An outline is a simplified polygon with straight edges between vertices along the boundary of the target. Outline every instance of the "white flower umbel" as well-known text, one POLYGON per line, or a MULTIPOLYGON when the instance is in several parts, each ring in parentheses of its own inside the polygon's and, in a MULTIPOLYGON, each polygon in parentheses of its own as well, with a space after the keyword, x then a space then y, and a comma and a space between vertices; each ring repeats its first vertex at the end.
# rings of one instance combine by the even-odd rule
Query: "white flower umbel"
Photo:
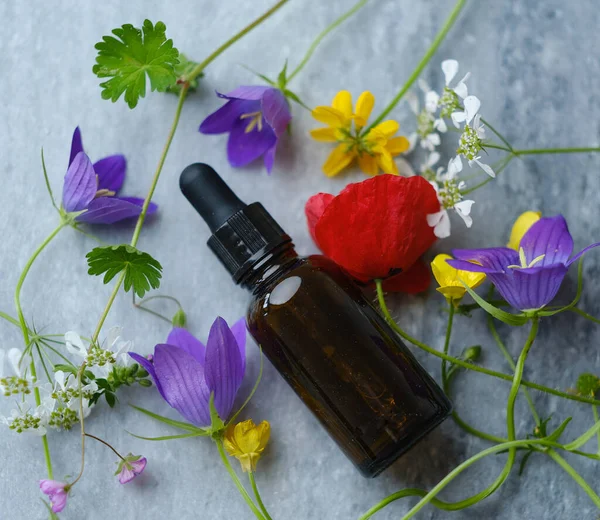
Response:
POLYGON ((477 113, 481 104, 479 99, 474 95, 469 96, 466 82, 471 73, 467 73, 453 88, 450 85, 458 72, 459 65, 456 60, 451 59, 443 61, 441 65, 445 78, 445 88, 438 102, 440 109, 440 116, 443 126, 438 128, 444 133, 445 124, 442 120, 447 117, 451 118, 455 127, 459 128, 460 123, 470 123, 477 113))
POLYGON ((459 155, 449 161, 448 168, 446 173, 440 173, 439 170, 435 180, 431 182, 436 191, 441 206, 441 210, 433 214, 427 215, 427 221, 429 226, 434 228, 434 234, 439 238, 445 238, 450 236, 451 226, 448 210, 453 208, 462 219, 469 229, 473 223, 470 214, 474 200, 463 200, 461 191, 466 186, 464 182, 457 179, 457 175, 462 171, 462 162, 459 155))
POLYGON ((466 124, 459 141, 459 146, 456 153, 463 156, 468 160, 470 167, 475 163, 487 174, 494 179, 495 174, 492 168, 488 165, 481 162, 479 153, 483 148, 483 141, 485 138, 485 129, 481 122, 481 117, 478 113, 473 120, 472 125, 466 124))
POLYGON ((420 80, 419 85, 425 96, 425 103, 423 108, 420 107, 419 99, 415 94, 411 94, 408 98, 409 105, 416 117, 417 125, 417 129, 416 134, 422 147, 432 152, 441 142, 439 134, 436 131, 436 119, 435 114, 437 110, 439 95, 430 89, 424 81, 420 80))
POLYGON ((33 409, 28 402, 19 403, 18 408, 12 410, 11 416, 5 417, 0 417, 0 421, 8 426, 9 429, 18 433, 33 433, 41 436, 46 435, 49 417, 52 412, 54 405, 54 400, 50 398, 43 401, 41 405, 33 409))
POLYGON ((17 348, 12 348, 6 354, 4 350, 0 349, 0 390, 5 396, 9 396, 19 394, 27 395, 31 393, 35 385, 35 381, 31 375, 27 373, 28 360, 24 359, 23 352, 17 348), (4 358, 7 357, 12 368, 12 375, 7 375, 4 371, 4 358))

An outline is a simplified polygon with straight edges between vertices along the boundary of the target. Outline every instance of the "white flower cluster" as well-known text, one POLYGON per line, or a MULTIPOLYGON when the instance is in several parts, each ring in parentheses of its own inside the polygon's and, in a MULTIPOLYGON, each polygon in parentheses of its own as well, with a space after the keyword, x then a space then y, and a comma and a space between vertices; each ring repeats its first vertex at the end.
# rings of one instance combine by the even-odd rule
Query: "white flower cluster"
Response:
POLYGON ((411 137, 411 143, 419 142, 422 147, 430 153, 420 170, 421 175, 431 182, 436 191, 441 207, 440 211, 427 217, 429 225, 433 227, 435 235, 439 238, 444 238, 450 235, 450 220, 447 210, 454 209, 469 228, 472 224, 470 213, 474 200, 463 200, 462 194, 466 187, 466 183, 457 178, 463 167, 462 158, 466 159, 470 166, 476 164, 489 176, 494 177, 495 173, 489 165, 482 163, 480 154, 485 136, 485 132, 479 112, 482 103, 477 97, 468 93, 467 81, 470 76, 470 72, 454 84, 460 66, 456 60, 445 60, 441 65, 445 80, 445 86, 441 94, 433 90, 422 80, 418 83, 424 95, 424 107, 420 107, 416 95, 409 99, 409 103, 417 119, 417 131, 411 137), (433 169, 441 157, 435 148, 441 143, 440 134, 448 131, 446 119, 450 119, 454 127, 462 130, 459 140, 456 157, 450 160, 446 171, 442 168, 433 169))
MULTIPOLYGON (((84 417, 88 415, 92 407, 90 400, 98 390, 98 386, 94 380, 80 386, 75 375, 59 370, 54 373, 52 382, 41 384, 28 373, 31 357, 15 347, 7 352, 0 349, 0 391, 7 397, 16 397, 17 403, 9 416, 0 416, 0 423, 6 424, 10 430, 20 433, 28 432, 44 436, 49 428, 68 430, 79 421, 80 399, 83 410, 84 417), (32 405, 34 388, 40 393, 41 404, 37 406, 32 405), (12 374, 4 374, 5 356, 12 368, 12 374)), ((65 335, 65 344, 67 351, 79 357, 78 364, 85 360, 88 369, 97 377, 107 377, 115 364, 123 366, 128 364, 129 360, 127 353, 131 348, 131 342, 121 341, 121 328, 114 328, 109 331, 106 349, 94 344, 88 351, 79 334, 69 331, 65 335)))

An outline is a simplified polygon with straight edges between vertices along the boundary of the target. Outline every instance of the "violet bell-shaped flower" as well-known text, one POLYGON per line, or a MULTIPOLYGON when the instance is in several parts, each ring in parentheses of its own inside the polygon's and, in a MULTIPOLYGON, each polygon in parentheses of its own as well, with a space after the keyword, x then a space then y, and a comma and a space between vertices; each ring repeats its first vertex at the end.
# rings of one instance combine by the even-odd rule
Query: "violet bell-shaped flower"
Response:
POLYGON ((287 100, 281 91, 277 88, 262 86, 241 86, 227 94, 216 93, 220 97, 228 100, 226 104, 210 115, 200 124, 199 131, 204 134, 214 134, 229 133, 227 152, 229 163, 234 167, 244 166, 263 156, 264 164, 268 172, 271 172, 279 139, 284 133, 292 118, 287 100))
POLYGON ((559 289, 570 265, 577 260, 589 249, 597 247, 600 243, 590 245, 572 257, 573 241, 566 222, 562 214, 554 217, 542 218, 532 225, 521 239, 518 252, 505 247, 463 250, 453 250, 454 260, 446 261, 454 268, 467 271, 486 273, 504 299, 515 308, 525 312, 532 312, 542 308, 552 301, 559 289))
MULTIPOLYGON (((74 219, 79 222, 85 222, 93 224, 111 224, 126 219, 139 216, 142 210, 144 199, 133 197, 120 197, 116 196, 120 190, 124 181, 126 168, 126 158, 122 155, 114 155, 101 159, 92 165, 90 159, 84 152, 79 127, 74 130, 70 154, 69 166, 64 179, 62 202, 62 208, 67 213, 79 213, 74 219)), ((155 213, 157 209, 156 204, 150 203, 147 213, 149 215, 155 213)))
POLYGON ((165 344, 156 345, 151 361, 139 354, 129 353, 134 360, 147 370, 153 379, 159 392, 168 404, 175 409, 193 425, 204 427, 211 425, 210 410, 210 395, 214 393, 214 406, 220 418, 225 422, 232 411, 235 398, 244 376, 246 360, 245 351, 246 333, 245 322, 242 318, 230 328, 223 318, 218 317, 211 326, 206 346, 184 328, 174 328, 169 335, 165 344))

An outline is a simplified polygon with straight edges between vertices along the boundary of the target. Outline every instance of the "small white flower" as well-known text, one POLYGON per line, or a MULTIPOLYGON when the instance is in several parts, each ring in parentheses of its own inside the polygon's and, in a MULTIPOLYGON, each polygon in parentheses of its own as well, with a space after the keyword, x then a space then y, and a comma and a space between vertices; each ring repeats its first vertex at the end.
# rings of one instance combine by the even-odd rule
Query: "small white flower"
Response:
POLYGON ((54 404, 53 400, 49 399, 44 401, 40 406, 32 410, 30 404, 26 402, 19 404, 17 409, 13 409, 9 417, 0 417, 0 421, 8 426, 9 429, 19 433, 33 433, 41 436, 46 434, 47 430, 48 420, 54 404))
POLYGON ((462 162, 459 155, 449 161, 448 167, 446 173, 442 173, 438 170, 435 181, 430 182, 436 191, 441 207, 441 211, 427 215, 427 221, 429 226, 434 228, 434 234, 439 238, 445 238, 450 236, 451 225, 448 210, 453 208, 463 220, 467 228, 471 228, 472 220, 470 213, 474 201, 462 199, 461 191, 467 185, 462 181, 458 181, 457 176, 462 170, 462 162))
POLYGON ((428 155, 427 159, 420 167, 420 174, 426 179, 430 181, 435 181, 443 168, 438 168, 437 171, 433 169, 438 162, 440 158, 440 154, 434 151, 428 155))
POLYGON ((492 168, 488 165, 481 162, 479 153, 483 147, 483 141, 485 138, 485 129, 481 122, 481 116, 478 114, 474 117, 472 125, 466 124, 459 141, 459 147, 456 153, 463 156, 468 160, 470 167, 475 163, 482 168, 484 172, 493 178, 495 174, 492 168))
POLYGON ((440 115, 442 119, 442 126, 437 128, 444 133, 445 129, 444 117, 450 117, 455 127, 459 129, 460 123, 464 123, 469 124, 475 116, 479 110, 481 103, 477 97, 472 95, 468 96, 468 89, 465 81, 471 76, 468 72, 453 88, 450 85, 458 72, 459 65, 456 60, 444 60, 441 65, 445 78, 445 86, 443 94, 439 99, 438 104, 441 108, 440 115))
POLYGON ((408 97, 408 101, 411 108, 416 117, 417 123, 417 127, 416 136, 420 139, 420 146, 432 152, 441 142, 439 134, 436 131, 436 125, 437 121, 435 115, 438 103, 439 95, 430 89, 428 85, 423 80, 419 80, 419 85, 424 94, 425 100, 424 107, 421 109, 418 97, 411 92, 408 97))
POLYGON ((33 377, 27 373, 28 360, 24 359, 23 352, 17 348, 11 348, 7 354, 4 350, 0 349, 0 391, 6 396, 18 394, 30 394, 35 386, 35 381, 33 377), (7 357, 12 368, 13 375, 7 375, 4 370, 4 358, 7 357))

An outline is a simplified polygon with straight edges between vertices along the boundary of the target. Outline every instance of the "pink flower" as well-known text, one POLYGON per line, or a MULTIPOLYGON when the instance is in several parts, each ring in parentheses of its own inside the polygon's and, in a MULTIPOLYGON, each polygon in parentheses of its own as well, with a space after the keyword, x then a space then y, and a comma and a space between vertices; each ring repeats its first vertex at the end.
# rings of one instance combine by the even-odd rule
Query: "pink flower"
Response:
POLYGON ((54 513, 58 513, 62 511, 66 505, 69 490, 71 486, 67 483, 53 480, 44 479, 39 482, 41 491, 50 498, 51 508, 54 513))
POLYGON ((119 465, 115 475, 119 475, 119 481, 121 484, 125 484, 131 481, 143 472, 147 464, 147 458, 130 454, 118 463, 119 465))

